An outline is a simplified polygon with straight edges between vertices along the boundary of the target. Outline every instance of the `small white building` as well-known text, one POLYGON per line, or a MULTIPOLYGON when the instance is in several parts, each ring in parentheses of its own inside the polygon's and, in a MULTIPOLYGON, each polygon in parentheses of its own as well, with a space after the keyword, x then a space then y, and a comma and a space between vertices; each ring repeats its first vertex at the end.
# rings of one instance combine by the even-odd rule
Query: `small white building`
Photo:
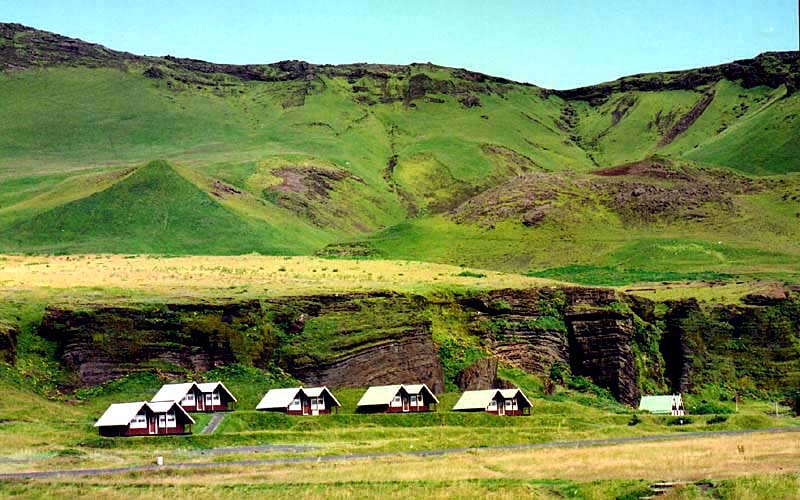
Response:
POLYGON ((431 411, 431 404, 435 410, 439 402, 431 390, 424 384, 396 384, 398 385, 374 386, 369 387, 357 404, 357 411, 363 413, 393 413, 426 412, 431 411))
POLYGON ((530 401, 520 389, 515 388, 513 389, 496 389, 465 391, 454 406, 452 411, 479 412, 484 412, 504 416, 515 416, 530 415, 532 405, 530 401))
POLYGON ((176 402, 142 402, 123 403, 111 404, 94 425, 102 436, 110 437, 115 436, 177 435, 191 434, 194 421, 184 409, 176 402))
POLYGON ((233 411, 237 400, 234 396, 221 381, 204 383, 197 383, 192 381, 186 383, 164 384, 151 400, 153 402, 167 402, 174 401, 179 402, 183 409, 190 412, 204 412, 233 411))
POLYGON ((337 411, 341 405, 330 390, 324 387, 303 388, 303 387, 272 389, 267 392, 257 406, 256 410, 269 411, 277 411, 292 415, 310 415, 329 414, 333 408, 337 411))
POLYGON ((639 410, 661 415, 682 416, 686 415, 684 404, 680 394, 675 394, 671 395, 665 395, 643 396, 640 401, 639 410))

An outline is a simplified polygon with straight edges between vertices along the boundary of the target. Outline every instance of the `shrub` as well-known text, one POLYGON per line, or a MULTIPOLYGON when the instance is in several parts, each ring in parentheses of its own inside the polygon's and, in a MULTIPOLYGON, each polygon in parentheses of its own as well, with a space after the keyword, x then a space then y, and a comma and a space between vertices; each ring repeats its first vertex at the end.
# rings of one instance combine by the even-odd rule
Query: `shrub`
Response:
POLYGON ((673 426, 674 425, 680 426, 685 425, 691 424, 693 422, 691 418, 690 417, 682 416, 684 417, 679 417, 673 418, 667 421, 667 425, 673 426))
POLYGON ((723 415, 716 415, 707 420, 706 424, 709 425, 717 424, 726 422, 728 419, 728 417, 723 415))
POLYGON ((634 413, 628 423, 629 426, 634 426, 638 424, 642 421, 638 414, 634 413))
POLYGON ((691 413, 700 415, 711 414, 730 414, 734 412, 729 405, 706 401, 702 401, 702 402, 698 404, 691 407, 691 413))
POLYGON ((464 270, 458 273, 456 276, 461 277, 465 277, 482 278, 486 277, 486 275, 482 273, 478 273, 464 270))

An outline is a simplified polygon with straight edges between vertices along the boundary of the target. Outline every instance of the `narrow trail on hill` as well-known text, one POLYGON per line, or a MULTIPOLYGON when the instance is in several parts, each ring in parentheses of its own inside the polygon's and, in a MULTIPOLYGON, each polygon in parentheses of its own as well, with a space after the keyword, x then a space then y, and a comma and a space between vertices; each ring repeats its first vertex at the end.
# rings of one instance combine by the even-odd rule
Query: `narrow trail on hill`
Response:
POLYGON ((227 414, 223 413, 214 413, 214 414, 206 426, 202 429, 200 433, 205 435, 209 434, 213 434, 216 430, 227 414))
MULTIPOLYGON (((540 443, 484 447, 480 448, 459 448, 424 450, 404 452, 370 453, 341 455, 307 456, 302 457, 253 460, 241 460, 225 462, 180 463, 161 465, 149 465, 120 467, 20 472, 12 473, 0 473, 0 480, 25 479, 61 476, 92 476, 122 473, 154 471, 172 469, 197 469, 240 466, 275 465, 321 462, 335 462, 381 458, 441 456, 472 451, 545 449, 552 448, 578 448, 684 439, 744 435, 762 433, 791 433, 800 432, 800 426, 795 427, 785 427, 731 431, 689 432, 617 438, 569 441, 555 441, 540 443)), ((254 447, 250 446, 226 448, 226 452, 234 453, 238 451, 253 451, 254 447)))

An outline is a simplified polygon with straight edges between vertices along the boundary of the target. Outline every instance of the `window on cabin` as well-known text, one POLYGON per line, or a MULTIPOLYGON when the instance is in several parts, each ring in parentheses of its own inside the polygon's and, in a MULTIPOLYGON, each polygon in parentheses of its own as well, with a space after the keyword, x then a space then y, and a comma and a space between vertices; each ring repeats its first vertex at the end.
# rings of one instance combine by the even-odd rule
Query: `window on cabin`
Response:
POLYGON ((219 403, 220 401, 220 396, 219 392, 214 392, 212 398, 214 403, 219 403))
POLYGON ((191 405, 195 404, 194 403, 194 394, 190 392, 183 397, 182 402, 183 403, 191 405))
POLYGON ((177 426, 176 421, 176 416, 173 410, 166 413, 166 427, 168 427, 173 428, 177 426))
POLYGON ((417 395, 410 395, 410 405, 416 407, 417 405, 417 395))
POLYGON ((400 395, 399 394, 393 397, 392 406, 401 406, 402 402, 402 399, 400 395))
POLYGON ((301 402, 300 398, 295 398, 292 402, 290 408, 294 410, 296 409, 300 409, 301 407, 301 402))
POLYGON ((147 424, 146 414, 142 413, 137 415, 130 421, 130 428, 146 428, 147 424))
POLYGON ((512 400, 505 400, 505 409, 508 410, 512 409, 512 400))
POLYGON ((497 409, 497 402, 494 400, 492 400, 487 407, 488 412, 489 411, 493 411, 497 409))

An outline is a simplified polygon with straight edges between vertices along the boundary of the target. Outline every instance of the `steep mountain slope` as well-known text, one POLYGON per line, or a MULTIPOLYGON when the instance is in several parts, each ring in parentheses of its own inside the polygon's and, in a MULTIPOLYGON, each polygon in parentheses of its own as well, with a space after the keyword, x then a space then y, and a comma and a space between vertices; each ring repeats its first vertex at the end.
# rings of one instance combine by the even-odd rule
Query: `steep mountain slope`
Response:
POLYGON ((791 174, 770 181, 741 177, 727 179, 704 169, 708 164, 749 174, 783 174, 800 171, 798 53, 773 53, 710 68, 633 76, 595 86, 565 91, 552 91, 464 70, 425 64, 403 66, 360 64, 329 66, 296 61, 240 66, 169 57, 138 56, 14 24, 0 24, 0 139, 0 251, 68 252, 279 253, 405 257, 519 271, 574 265, 632 267, 648 270, 790 273, 797 272, 797 178, 791 174), (173 204, 194 207, 205 219, 186 216, 179 234, 159 237, 157 206, 173 204), (134 171, 155 158, 168 160, 139 204, 130 183, 151 168, 134 171), (594 175, 591 171, 631 163, 658 163, 661 174, 594 175), (226 229, 189 234, 210 220, 226 229), (122 194, 127 212, 120 218, 111 198, 122 194), (127 216, 137 221, 122 238, 118 229, 127 216))

